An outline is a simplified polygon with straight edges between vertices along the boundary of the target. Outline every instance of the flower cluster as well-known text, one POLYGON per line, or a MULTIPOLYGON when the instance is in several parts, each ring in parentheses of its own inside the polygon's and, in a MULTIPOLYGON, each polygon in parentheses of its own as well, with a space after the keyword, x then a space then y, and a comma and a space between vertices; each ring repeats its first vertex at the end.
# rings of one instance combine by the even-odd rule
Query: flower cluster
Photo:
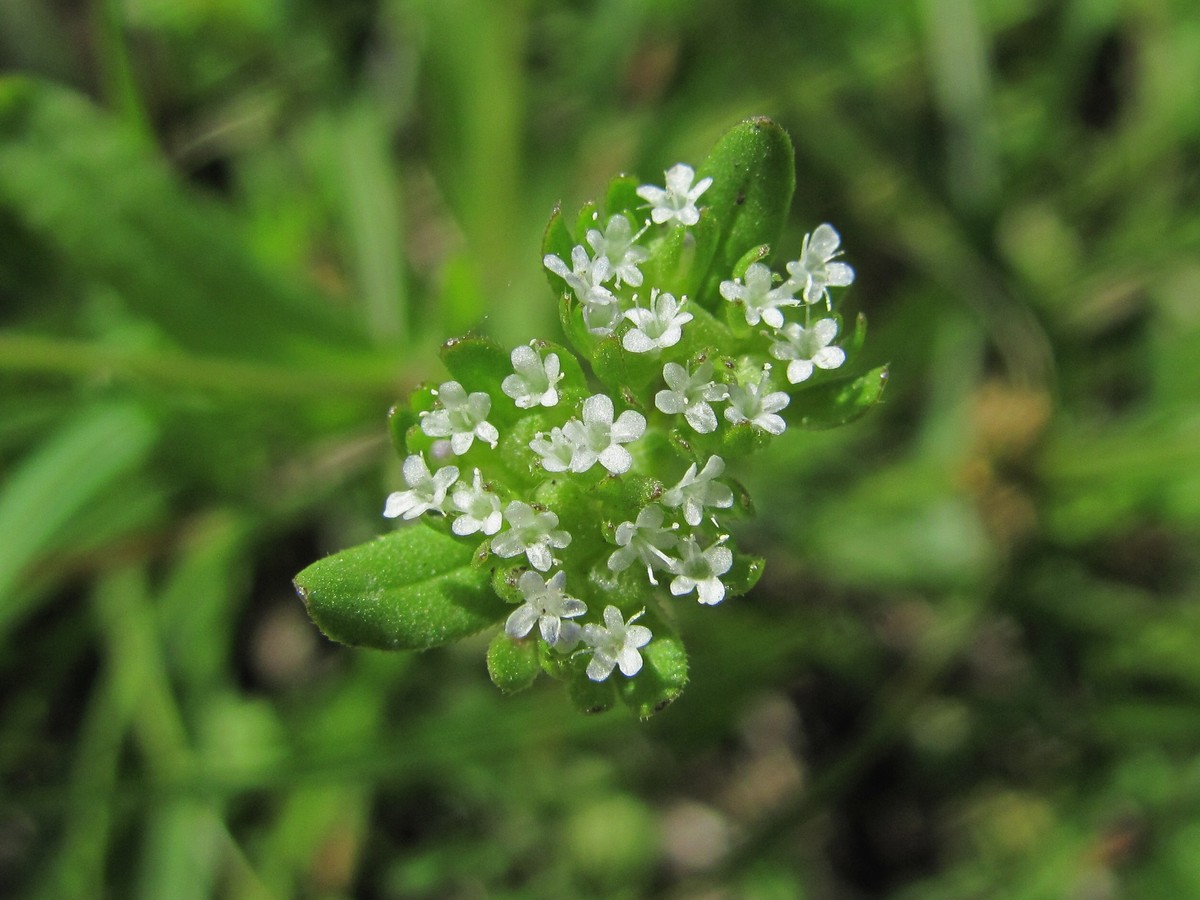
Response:
POLYGON ((704 199, 715 183, 681 162, 665 172, 665 186, 632 186, 603 214, 593 207, 581 221, 582 241, 548 243, 543 263, 560 295, 564 329, 574 349, 538 341, 506 351, 480 337, 457 341, 445 359, 454 379, 414 394, 402 473, 406 488, 389 495, 383 515, 411 519, 421 516, 474 546, 476 564, 490 566, 499 597, 515 605, 505 620, 501 637, 517 646, 536 646, 542 669, 569 679, 573 673, 596 685, 609 682, 615 669, 630 680, 647 664, 664 666, 673 632, 662 606, 688 597, 711 607, 750 588, 762 566, 736 549, 728 521, 750 508, 744 489, 726 473, 727 461, 754 450, 787 429, 784 413, 797 388, 820 370, 837 370, 847 359, 830 289, 851 284, 853 271, 840 257, 840 236, 826 223, 804 238, 798 258, 785 264, 786 276, 773 274, 758 252, 706 278, 688 276, 687 262, 715 226, 704 199))
POLYGON ((774 275, 766 265, 756 262, 750 264, 741 278, 721 281, 720 295, 743 311, 747 325, 767 324, 771 357, 788 363, 785 376, 792 385, 808 380, 816 368, 829 370, 839 368, 846 359, 845 351, 832 343, 838 332, 838 321, 830 316, 813 321, 812 307, 824 300, 827 313, 833 313, 833 303, 828 288, 832 286, 846 286, 853 282, 854 272, 848 264, 835 260, 840 254, 840 235, 828 224, 822 224, 804 238, 799 259, 786 263, 787 280, 774 275), (803 307, 804 324, 785 321, 783 308, 803 307))

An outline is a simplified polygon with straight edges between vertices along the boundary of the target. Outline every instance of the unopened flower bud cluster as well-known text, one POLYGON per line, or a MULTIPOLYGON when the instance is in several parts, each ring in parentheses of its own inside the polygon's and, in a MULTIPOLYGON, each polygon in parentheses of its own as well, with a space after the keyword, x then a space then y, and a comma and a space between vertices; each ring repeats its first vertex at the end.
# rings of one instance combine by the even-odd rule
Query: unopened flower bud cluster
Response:
POLYGON ((689 299, 647 284, 643 270, 664 232, 697 225, 711 177, 697 181, 690 166, 678 164, 665 173, 666 187, 642 186, 636 190, 649 214, 639 223, 621 211, 596 224, 566 258, 545 255, 544 266, 561 280, 588 331, 599 340, 616 334, 625 353, 652 357, 662 370, 659 382, 645 398, 629 398, 597 392, 562 411, 563 359, 535 342, 511 350, 511 372, 491 391, 467 392, 459 382, 447 381, 432 392, 435 407, 420 414, 419 429, 432 442, 429 452, 409 454, 401 469, 406 488, 388 496, 384 516, 411 519, 428 514, 446 517, 454 535, 483 537, 486 554, 525 566, 514 579, 519 601, 504 627, 513 640, 536 635, 556 654, 590 654, 586 677, 603 682, 617 668, 628 678, 642 670, 642 650, 654 639, 650 629, 609 602, 596 610, 571 593, 573 583, 598 577, 574 564, 573 546, 606 542, 602 567, 614 579, 627 571, 644 573, 643 595, 693 596, 705 606, 722 603, 736 558, 722 517, 735 506, 735 492, 726 480, 723 456, 710 453, 672 471, 643 471, 638 445, 655 429, 718 435, 722 427, 746 426, 774 437, 786 430, 782 412, 790 400, 772 366, 777 361, 789 386, 805 382, 818 369, 836 369, 845 362, 829 289, 850 284, 855 274, 839 257, 840 236, 826 223, 805 236, 799 258, 786 264, 786 277, 756 261, 718 284, 731 318, 744 319, 753 339, 734 364, 717 367, 711 359, 689 356, 684 338, 694 318, 689 299), (560 512, 538 502, 528 485, 578 477, 584 483, 637 476, 653 479, 662 487, 639 508, 603 511, 590 534, 573 534, 561 526, 560 512), (497 402, 534 414, 558 415, 557 423, 522 440, 531 476, 519 489, 497 447, 503 436, 489 419, 497 402))

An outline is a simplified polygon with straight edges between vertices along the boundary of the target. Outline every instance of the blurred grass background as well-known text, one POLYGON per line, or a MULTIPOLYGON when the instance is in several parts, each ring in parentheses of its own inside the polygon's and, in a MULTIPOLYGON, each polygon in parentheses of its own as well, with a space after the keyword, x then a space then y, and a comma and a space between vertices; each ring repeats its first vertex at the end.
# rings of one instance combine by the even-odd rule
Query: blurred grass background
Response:
POLYGON ((1191 0, 805 0, 591 0, 242 0, 0 0, 0 791, 0 895, 43 898, 344 897, 1149 898, 1200 897, 1200 238, 1200 11, 1191 0), (724 128, 758 113, 776 117, 797 143, 798 191, 781 259, 821 220, 835 223, 859 274, 848 301, 871 318, 870 360, 894 365, 885 405, 838 433, 791 433, 744 473, 760 509, 741 541, 770 560, 758 590, 717 610, 682 608, 695 679, 681 701, 649 724, 576 715, 553 683, 505 699, 487 681, 481 639, 416 656, 344 650, 318 636, 289 587, 292 575, 315 558, 382 532, 381 503, 399 477, 383 428, 387 407, 417 379, 437 376, 437 343, 475 326, 508 343, 557 332, 537 248, 552 203, 580 204, 621 170, 652 180, 676 160, 698 162, 724 128))

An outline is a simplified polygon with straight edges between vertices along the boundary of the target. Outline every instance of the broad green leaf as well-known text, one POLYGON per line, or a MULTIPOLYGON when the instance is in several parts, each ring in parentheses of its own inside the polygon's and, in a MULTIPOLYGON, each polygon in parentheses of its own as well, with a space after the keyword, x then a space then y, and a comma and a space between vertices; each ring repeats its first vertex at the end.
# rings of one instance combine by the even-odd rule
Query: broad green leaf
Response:
POLYGON ((414 525, 332 555, 309 566, 296 577, 295 584, 314 622, 329 638, 346 644, 393 650, 417 650, 443 645, 484 629, 502 618, 506 609, 491 590, 489 570, 472 566, 473 548, 423 525, 414 525))
POLYGON ((720 280, 730 278, 740 260, 761 245, 773 246, 777 241, 787 218, 795 186, 794 153, 791 141, 786 132, 769 118, 754 118, 741 123, 722 136, 700 168, 696 178, 713 177, 713 183, 700 200, 707 210, 696 230, 697 251, 693 278, 704 284, 698 298, 712 308, 721 300, 717 290, 720 280))
POLYGON ((528 637, 514 640, 501 630, 492 640, 487 651, 487 668, 492 681, 499 688, 506 693, 514 693, 528 688, 541 672, 537 637, 532 635, 528 637))
POLYGON ((887 383, 888 367, 882 366, 856 378, 819 384, 792 395, 792 401, 783 413, 787 420, 807 429, 816 430, 832 428, 850 423, 862 416, 880 400, 887 383))

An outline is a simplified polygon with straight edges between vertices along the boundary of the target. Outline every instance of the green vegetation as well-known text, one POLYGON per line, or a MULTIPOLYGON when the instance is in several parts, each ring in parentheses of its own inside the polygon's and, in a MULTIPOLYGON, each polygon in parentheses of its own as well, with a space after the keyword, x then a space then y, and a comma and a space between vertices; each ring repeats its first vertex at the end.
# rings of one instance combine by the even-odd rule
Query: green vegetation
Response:
POLYGON ((90 4, 0 3, 0 446, 0 894, 18 897, 869 897, 930 898, 1187 897, 1200 894, 1200 182, 1200 12, 1181 0, 838 3, 595 2, 98 0, 90 4), (312 561, 392 531, 382 503, 402 483, 387 412, 420 381, 441 381, 440 342, 473 329, 509 348, 536 336, 563 341, 541 254, 546 216, 603 195, 614 171, 651 184, 676 161, 698 162, 732 124, 770 115, 796 145, 796 190, 776 258, 796 258, 804 233, 831 221, 858 276, 841 302, 871 320, 860 369, 891 365, 883 403, 844 429, 786 432, 740 474, 758 510, 734 529, 739 548, 769 561, 758 585, 714 610, 678 601, 690 664, 687 692, 647 724, 622 709, 586 717, 546 678, 520 694, 498 694, 487 671, 523 665, 488 649, 493 631, 416 654, 347 649, 320 636, 290 583, 312 561))

